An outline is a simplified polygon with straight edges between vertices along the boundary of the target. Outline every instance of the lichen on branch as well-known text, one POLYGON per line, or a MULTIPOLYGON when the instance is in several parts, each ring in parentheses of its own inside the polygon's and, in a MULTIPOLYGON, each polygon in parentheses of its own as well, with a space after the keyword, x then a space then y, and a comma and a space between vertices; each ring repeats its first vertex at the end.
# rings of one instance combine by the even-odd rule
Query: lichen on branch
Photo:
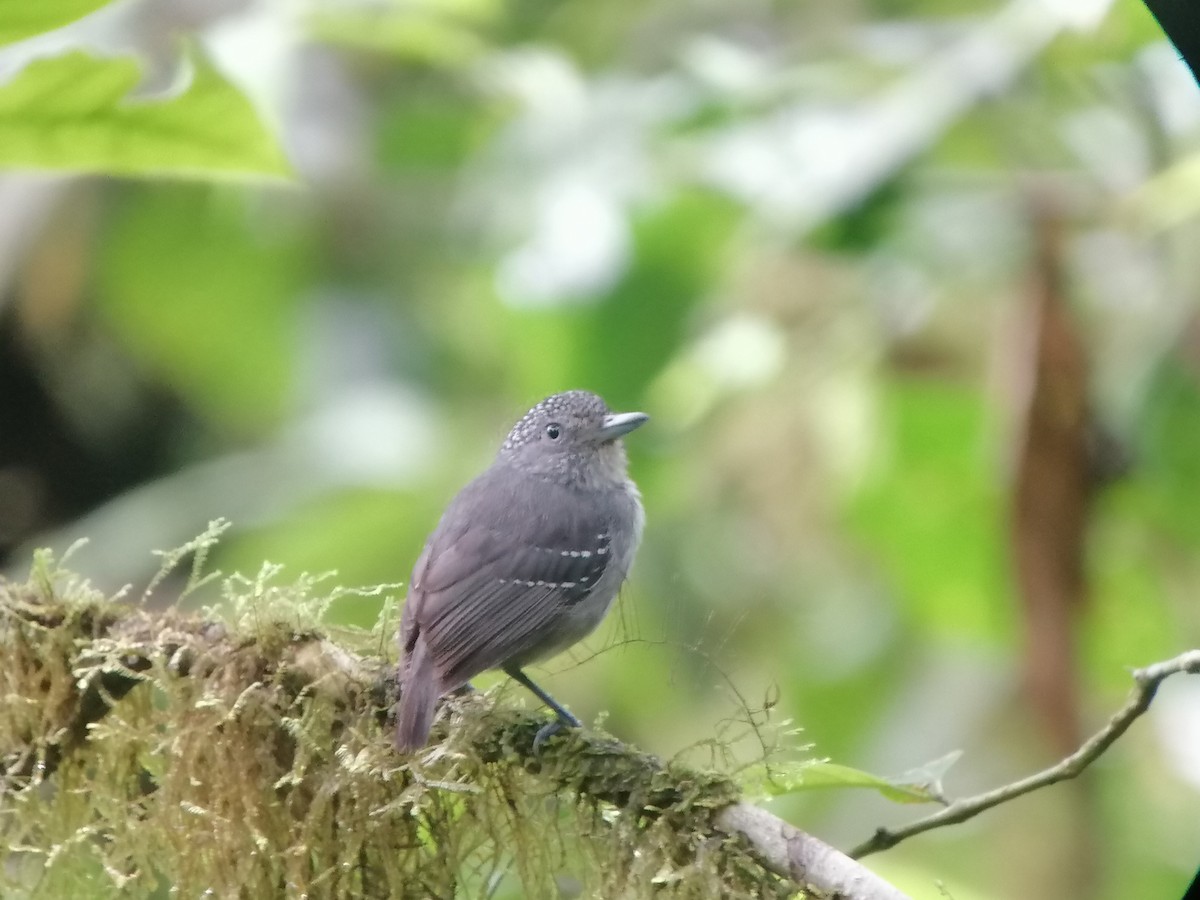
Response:
POLYGON ((313 582, 267 596, 260 579, 243 581, 242 613, 228 622, 108 599, 42 556, 27 584, 0 582, 0 893, 44 897, 86 895, 144 896, 171 886, 182 896, 484 897, 505 877, 526 897, 557 896, 564 890, 588 896, 794 896, 800 885, 764 864, 741 834, 714 824, 741 796, 730 778, 672 765, 590 731, 570 734, 533 753, 540 716, 501 706, 490 691, 451 698, 433 746, 409 758, 391 748, 388 718, 394 695, 390 666, 354 648, 371 646, 368 634, 335 641, 302 620, 313 582))

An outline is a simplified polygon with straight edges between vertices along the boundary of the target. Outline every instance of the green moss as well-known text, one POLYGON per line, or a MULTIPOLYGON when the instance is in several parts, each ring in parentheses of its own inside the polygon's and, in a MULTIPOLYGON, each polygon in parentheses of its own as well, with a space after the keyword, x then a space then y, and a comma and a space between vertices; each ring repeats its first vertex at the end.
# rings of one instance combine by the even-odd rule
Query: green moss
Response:
MULTIPOLYGON (((672 766, 593 733, 563 735, 536 756, 531 748, 541 717, 498 706, 492 692, 451 699, 431 747, 410 759, 393 751, 387 719, 392 680, 385 664, 357 655, 314 630, 308 615, 323 604, 314 578, 280 589, 267 568, 255 579, 233 579, 224 586, 234 612, 228 624, 170 613, 154 617, 139 607, 108 600, 42 558, 27 584, 0 583, 0 825, 0 895, 23 897, 137 897, 157 895, 240 897, 485 897, 508 888, 512 896, 729 897, 791 896, 793 887, 760 867, 739 841, 712 829, 714 811, 739 798, 737 786, 723 776, 672 766)), ((357 643, 379 647, 382 636, 359 633, 357 643)))

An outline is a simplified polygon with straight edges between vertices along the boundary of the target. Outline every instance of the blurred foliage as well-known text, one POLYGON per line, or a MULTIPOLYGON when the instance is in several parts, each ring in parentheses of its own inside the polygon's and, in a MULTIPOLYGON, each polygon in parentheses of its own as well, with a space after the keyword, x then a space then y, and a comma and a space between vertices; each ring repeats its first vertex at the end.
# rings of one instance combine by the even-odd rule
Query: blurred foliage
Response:
POLYGON ((1007 642, 1012 639, 1011 610, 1004 601, 1012 592, 1006 568, 1004 500, 1001 488, 994 477, 998 462, 987 457, 986 402, 979 392, 960 385, 916 382, 891 384, 880 414, 892 427, 886 442, 890 458, 877 464, 878 478, 868 481, 849 506, 850 531, 869 544, 902 599, 912 604, 911 617, 924 634, 948 633, 961 638, 1007 642), (958 486, 954 493, 943 489, 948 482, 958 486))
POLYGON ((240 198, 200 188, 163 186, 113 212, 104 240, 103 265, 96 282, 98 308, 152 376, 170 382, 196 410, 216 423, 255 433, 280 422, 288 411, 289 387, 297 356, 296 298, 311 275, 311 242, 288 223, 249 220, 240 198), (236 330, 213 326, 217 323, 237 321, 236 330))
MULTIPOLYGON (((554 390, 583 386, 654 418, 628 445, 649 514, 645 543, 622 603, 596 638, 546 667, 555 695, 648 751, 737 769, 763 757, 760 723, 798 722, 815 755, 856 770, 896 774, 965 751, 945 781, 952 797, 1012 779, 1051 761, 1019 683, 1025 645, 1010 551, 1011 490, 1031 363, 1027 336, 1034 209, 1049 197, 1063 213, 1066 292, 1089 359, 1094 412, 1132 462, 1126 477, 1097 494, 1090 510, 1086 607, 1079 615, 1081 717, 1093 726, 1124 696, 1128 669, 1200 642, 1200 525, 1194 511, 1200 483, 1200 282, 1193 262, 1200 197, 1200 92, 1141 3, 905 2, 749 4, 439 0, 285 4, 162 2, 113 4, 67 28, 0 51, 0 162, 64 172, 0 178, 0 318, 35 399, 0 383, 0 539, 12 565, 85 534, 93 541, 72 563, 110 591, 151 577, 150 547, 175 546, 221 515, 237 525, 212 555, 222 570, 257 571, 264 558, 353 585, 403 581, 446 500, 488 461, 512 420, 554 390), (110 463, 132 452, 120 436, 138 435, 138 478, 110 463), (55 493, 76 472, 89 473, 87 491, 55 493), (78 172, 155 176, 142 182, 74 176, 78 172)), ((1074 835, 1091 836, 1095 897, 1178 896, 1198 861, 1200 780, 1187 732, 1199 716, 1193 687, 1182 701, 1138 724, 1090 781, 1092 807, 1080 818, 1065 788, 898 847, 871 864, 918 897, 940 878, 955 897, 1086 896, 1055 881, 1074 835)), ((912 813, 866 791, 785 792, 772 808, 842 847, 912 813)), ((71 21, 97 4, 45 0, 41 19, 0 11, 0 36, 12 40, 71 21)), ((378 600, 347 596, 328 612, 333 623, 374 624, 378 600)))

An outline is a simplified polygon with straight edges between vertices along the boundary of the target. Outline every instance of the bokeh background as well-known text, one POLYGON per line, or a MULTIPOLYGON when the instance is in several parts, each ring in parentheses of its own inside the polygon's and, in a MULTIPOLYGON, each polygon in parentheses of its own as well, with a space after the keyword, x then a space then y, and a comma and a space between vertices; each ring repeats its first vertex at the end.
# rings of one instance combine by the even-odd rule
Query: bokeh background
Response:
MULTIPOLYGON (((0 51, 0 72, 74 48, 139 60, 138 97, 167 97, 190 77, 219 82, 247 101, 290 175, 263 177, 276 163, 239 157, 243 123, 218 124, 207 157, 173 165, 169 153, 81 165, 101 172, 31 171, 72 152, 72 132, 0 178, 0 567, 21 577, 35 548, 89 539, 70 564, 107 590, 144 586, 159 566, 151 551, 179 546, 219 516, 234 522, 208 566, 253 575, 267 559, 291 573, 337 571, 330 586, 403 582, 443 504, 489 460, 512 422, 543 395, 580 386, 654 419, 627 442, 649 515, 644 545, 619 609, 587 645, 544 666, 542 682, 580 715, 657 754, 736 769, 762 757, 764 742, 785 758, 820 757, 886 775, 942 772, 936 761, 961 750, 943 785, 955 797, 1007 782, 1061 758, 1123 701, 1131 669, 1200 645, 1200 90, 1142 4, 1132 0, 771 2, 683 0, 378 0, 369 3, 148 0, 113 4, 63 31, 0 51)), ((902 844, 868 863, 918 898, 1180 897, 1200 861, 1200 684, 1168 681, 1152 709, 1086 777, 902 844)), ((827 788, 776 798, 772 810, 842 848, 932 809, 896 805, 870 791, 827 788)), ((328 612, 332 624, 374 624, 379 599, 344 597, 328 612)), ((83 91, 84 79, 63 81, 45 107, 83 91)), ((22 127, 0 102, 3 136, 22 127)), ((216 584, 187 602, 218 603, 216 584)))

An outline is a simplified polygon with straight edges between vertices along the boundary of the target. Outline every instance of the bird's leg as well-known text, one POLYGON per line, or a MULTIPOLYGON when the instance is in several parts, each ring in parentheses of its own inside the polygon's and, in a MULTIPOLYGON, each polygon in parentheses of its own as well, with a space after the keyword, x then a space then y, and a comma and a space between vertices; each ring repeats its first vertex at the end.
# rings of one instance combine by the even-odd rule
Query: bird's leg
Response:
POLYGON ((533 747, 535 753, 539 752, 543 743, 565 727, 580 728, 582 723, 523 673, 519 668, 513 666, 503 669, 506 673, 536 696, 556 714, 557 719, 541 727, 534 738, 533 747))

